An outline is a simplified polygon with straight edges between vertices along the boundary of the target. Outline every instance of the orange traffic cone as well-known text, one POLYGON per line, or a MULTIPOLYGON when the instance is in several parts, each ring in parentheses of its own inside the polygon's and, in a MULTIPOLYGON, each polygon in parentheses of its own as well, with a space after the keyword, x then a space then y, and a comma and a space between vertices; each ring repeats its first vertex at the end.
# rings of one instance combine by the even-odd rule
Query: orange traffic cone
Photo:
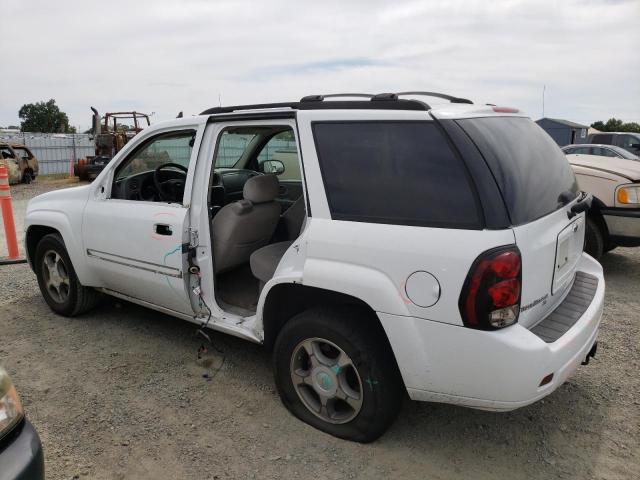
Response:
POLYGON ((0 203, 4 226, 5 234, 8 248, 9 260, 18 259, 19 255, 18 245, 13 214, 12 203, 9 184, 8 170, 4 162, 0 162, 0 203))

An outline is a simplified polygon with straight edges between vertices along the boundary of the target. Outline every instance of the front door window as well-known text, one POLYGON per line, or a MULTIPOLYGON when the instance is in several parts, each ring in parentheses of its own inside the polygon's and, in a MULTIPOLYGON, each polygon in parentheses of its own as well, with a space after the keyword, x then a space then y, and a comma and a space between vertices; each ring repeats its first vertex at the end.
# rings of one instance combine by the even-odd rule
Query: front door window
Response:
POLYGON ((128 156, 116 169, 112 190, 111 198, 125 200, 182 203, 186 177, 191 157, 195 135, 195 130, 187 130, 162 134, 149 140, 128 156))

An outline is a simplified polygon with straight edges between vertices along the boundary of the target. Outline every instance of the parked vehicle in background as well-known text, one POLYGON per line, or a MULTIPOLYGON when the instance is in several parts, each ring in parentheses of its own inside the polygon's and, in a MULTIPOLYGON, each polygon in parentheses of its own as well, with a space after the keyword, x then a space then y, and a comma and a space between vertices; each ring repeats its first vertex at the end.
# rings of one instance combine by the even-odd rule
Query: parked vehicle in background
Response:
POLYGON ((40 439, 35 429, 25 417, 21 402, 15 387, 6 371, 0 367, 0 480, 44 480, 44 458, 40 439))
POLYGON ((601 144, 618 146, 640 157, 640 133, 626 132, 601 132, 589 135, 588 139, 588 143, 595 144, 601 144))
POLYGON ((49 308, 62 315, 75 316, 93 307, 100 291, 272 348, 276 385, 285 406, 301 420, 338 437, 367 443, 381 435, 396 417, 406 393, 414 400, 451 403, 485 410, 508 411, 530 404, 555 391, 596 349, 605 288, 601 264, 583 253, 585 222, 591 196, 579 190, 574 173, 558 145, 527 116, 512 108, 474 105, 468 100, 436 93, 414 92, 398 94, 358 95, 366 100, 331 100, 335 95, 306 97, 297 102, 213 108, 200 115, 157 124, 144 130, 121 150, 90 185, 46 193, 30 201, 25 218, 27 255, 49 308), (400 96, 438 97, 452 102, 432 108, 425 102, 400 96), (275 147, 285 139, 294 139, 285 152, 275 147))
POLYGON ((587 155, 605 157, 619 158, 631 160, 640 160, 640 157, 622 148, 613 145, 597 144, 572 144, 561 148, 566 155, 587 155))
POLYGON ((0 142, 0 159, 3 159, 9 170, 9 182, 12 184, 23 182, 24 183, 29 183, 36 178, 39 172, 38 158, 32 153, 30 149, 23 145, 12 143, 4 143, 0 142))
MULTIPOLYGON (((564 149, 575 173, 581 190, 588 192, 593 196, 592 206, 587 215, 587 225, 585 250, 595 258, 600 258, 603 254, 619 246, 633 247, 640 246, 640 163, 637 158, 625 150, 621 149, 625 157, 619 157, 587 154, 583 153, 585 145, 564 149)), ((592 151, 597 152, 604 151, 605 146, 594 146, 592 151)))
POLYGON ((115 154, 121 150, 128 142, 144 128, 150 125, 149 115, 135 111, 125 112, 116 112, 106 113, 102 118, 95 108, 91 107, 93 112, 92 123, 92 131, 95 147, 95 155, 80 159, 74 166, 74 175, 83 180, 93 180, 111 160, 115 154))

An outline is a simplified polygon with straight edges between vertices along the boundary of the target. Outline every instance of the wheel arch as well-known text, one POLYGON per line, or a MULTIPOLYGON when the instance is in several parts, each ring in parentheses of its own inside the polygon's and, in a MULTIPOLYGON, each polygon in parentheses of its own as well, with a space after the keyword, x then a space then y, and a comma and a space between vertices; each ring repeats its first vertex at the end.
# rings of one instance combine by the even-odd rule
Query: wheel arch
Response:
POLYGON ((272 348, 280 330, 288 321, 300 312, 316 307, 331 307, 338 308, 342 306, 357 308, 370 318, 372 323, 380 332, 389 344, 389 340, 375 310, 366 302, 354 296, 344 293, 331 290, 294 283, 285 282, 274 285, 267 293, 262 310, 262 326, 264 334, 264 344, 268 349, 272 348))
POLYGON ((28 214, 26 231, 25 236, 25 248, 28 261, 33 271, 34 267, 34 258, 37 246, 40 240, 45 236, 52 233, 58 233, 62 238, 76 274, 83 285, 90 286, 99 286, 94 275, 87 266, 82 250, 82 240, 74 236, 72 227, 66 215, 60 212, 46 211, 46 215, 40 215, 36 212, 28 214))
POLYGON ((36 249, 38 244, 43 237, 49 234, 60 234, 58 230, 52 227, 43 225, 32 225, 28 227, 25 236, 26 257, 32 270, 34 270, 34 263, 33 265, 36 249))

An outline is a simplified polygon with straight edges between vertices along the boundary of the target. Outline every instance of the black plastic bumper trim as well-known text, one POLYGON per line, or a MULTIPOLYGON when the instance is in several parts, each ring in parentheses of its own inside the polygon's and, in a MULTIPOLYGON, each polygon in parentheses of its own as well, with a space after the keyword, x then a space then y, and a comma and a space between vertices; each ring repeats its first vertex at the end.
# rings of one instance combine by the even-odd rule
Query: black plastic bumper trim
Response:
POLYGON ((17 427, 16 431, 10 438, 8 443, 4 445, 0 451, 0 480, 44 480, 44 458, 41 441, 35 429, 28 420, 24 420, 21 425, 17 427))
POLYGON ((568 294, 562 302, 554 311, 537 325, 530 330, 532 332, 547 343, 553 343, 568 331, 582 316, 591 304, 595 295, 599 281, 596 277, 583 272, 577 272, 573 285, 568 294))

